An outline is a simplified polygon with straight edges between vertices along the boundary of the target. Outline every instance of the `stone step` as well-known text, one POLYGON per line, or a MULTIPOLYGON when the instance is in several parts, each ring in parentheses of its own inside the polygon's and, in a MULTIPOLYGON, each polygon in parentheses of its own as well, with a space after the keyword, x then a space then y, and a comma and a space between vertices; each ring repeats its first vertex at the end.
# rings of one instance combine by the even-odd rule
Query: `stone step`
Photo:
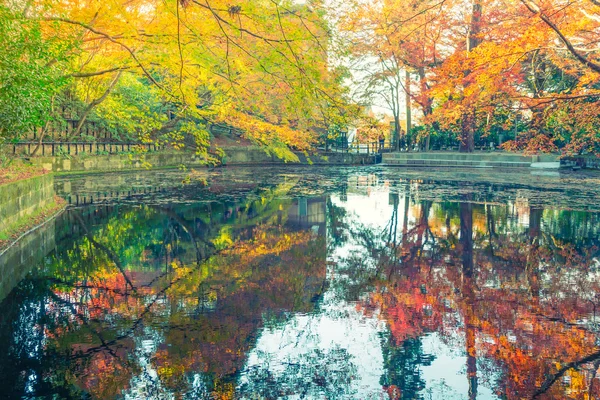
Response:
POLYGON ((505 168, 527 168, 531 167, 531 161, 527 162, 515 161, 492 161, 456 160, 450 160, 438 159, 434 160, 420 159, 421 160, 413 159, 384 159, 381 165, 394 166, 408 166, 431 167, 459 167, 482 168, 504 167, 505 168))
POLYGON ((393 159, 427 159, 450 160, 496 161, 534 162, 559 162, 559 156, 555 154, 543 154, 530 156, 526 155, 511 153, 455 153, 443 152, 438 153, 432 152, 416 153, 385 153, 382 155, 384 160, 393 159))
POLYGON ((449 153, 387 153, 383 155, 383 160, 454 160, 477 161, 498 161, 521 162, 528 162, 537 161, 537 159, 531 156, 526 156, 514 154, 463 154, 457 153, 453 154, 449 153))

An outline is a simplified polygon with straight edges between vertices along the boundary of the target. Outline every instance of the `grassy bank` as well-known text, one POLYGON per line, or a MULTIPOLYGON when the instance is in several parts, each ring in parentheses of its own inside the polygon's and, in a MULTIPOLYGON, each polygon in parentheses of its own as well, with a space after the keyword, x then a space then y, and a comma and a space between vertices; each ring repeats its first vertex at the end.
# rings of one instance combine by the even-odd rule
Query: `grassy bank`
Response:
POLYGON ((0 185, 5 184, 46 174, 50 172, 39 165, 32 165, 23 163, 21 160, 15 160, 9 164, 0 165, 0 185))

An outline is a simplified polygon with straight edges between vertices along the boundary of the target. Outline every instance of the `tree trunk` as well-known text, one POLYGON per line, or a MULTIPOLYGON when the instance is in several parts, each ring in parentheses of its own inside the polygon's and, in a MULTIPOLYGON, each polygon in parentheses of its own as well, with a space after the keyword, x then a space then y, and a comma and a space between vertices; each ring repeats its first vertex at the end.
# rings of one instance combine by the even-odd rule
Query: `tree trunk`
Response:
MULTIPOLYGON (((536 99, 543 97, 545 92, 547 67, 544 57, 536 52, 533 56, 531 64, 533 79, 533 98, 536 99)), ((546 133, 545 124, 545 112, 547 107, 542 105, 534 105, 531 109, 532 114, 530 127, 527 138, 530 139, 537 135, 546 133)), ((539 151, 543 149, 535 149, 539 151)))
POLYGON ((405 82, 406 116, 406 133, 407 141, 410 136, 410 134, 412 127, 412 123, 411 119, 412 115, 411 110, 411 96, 410 83, 411 83, 409 70, 407 68, 405 71, 405 82))
POLYGON ((475 119, 474 112, 467 112, 463 114, 461 124, 461 131, 459 149, 460 152, 474 152, 474 141, 475 119))
POLYGON ((394 125, 395 123, 394 130, 394 143, 395 151, 399 151, 400 149, 400 121, 398 113, 394 112, 394 125))
POLYGON ((50 121, 47 121, 44 127, 40 132, 39 139, 37 144, 34 150, 32 151, 31 156, 35 156, 41 147, 45 136, 48 131, 50 125, 50 121))
MULTIPOLYGON (((433 113, 432 100, 429 96, 425 95, 429 89, 426 78, 424 66, 423 68, 422 66, 418 68, 419 81, 420 85, 421 104, 423 111, 424 118, 427 119, 427 117, 433 113)), ((428 132, 425 141, 425 151, 429 151, 430 147, 430 132, 428 132)))
MULTIPOLYGON (((474 110, 467 110, 462 117, 459 152, 474 152, 475 113, 474 110)), ((481 43, 479 36, 481 28, 481 18, 482 8, 480 0, 475 0, 473 4, 467 40, 467 52, 469 53, 481 43)), ((464 77, 466 78, 472 73, 468 69, 464 71, 464 77)))

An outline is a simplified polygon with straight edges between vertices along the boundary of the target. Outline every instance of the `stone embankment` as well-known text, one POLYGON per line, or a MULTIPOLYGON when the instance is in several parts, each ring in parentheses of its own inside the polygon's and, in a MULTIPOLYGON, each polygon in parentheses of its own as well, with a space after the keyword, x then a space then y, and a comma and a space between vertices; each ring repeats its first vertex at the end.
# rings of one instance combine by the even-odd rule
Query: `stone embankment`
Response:
POLYGON ((25 218, 32 216, 49 206, 55 201, 54 178, 51 174, 47 174, 6 184, 0 185, 0 235, 6 232, 25 218))
MULTIPOLYGON (((84 155, 64 157, 60 156, 32 158, 31 162, 49 171, 60 173, 75 173, 138 170, 142 170, 150 168, 176 168, 182 166, 189 168, 200 168, 206 166, 202 158, 188 152, 172 152, 147 153, 140 155, 133 154, 111 155, 84 155)), ((262 149, 253 147, 226 148, 223 164, 228 166, 239 165, 279 165, 286 164, 286 162, 266 153, 262 149)), ((302 153, 296 153, 299 159, 299 165, 357 165, 376 164, 376 155, 370 154, 324 153, 306 156, 302 153)), ((298 163, 287 162, 291 165, 298 165, 298 163)))
POLYGON ((389 153, 383 154, 382 161, 383 165, 410 167, 455 167, 480 168, 559 168, 560 163, 557 155, 538 155, 528 156, 512 153, 462 153, 440 152, 431 152, 421 153, 418 152, 414 153, 389 153))
POLYGON ((0 250, 0 301, 2 301, 12 290, 27 274, 30 270, 38 265, 44 258, 48 254, 55 248, 55 219, 53 218, 38 227, 35 231, 23 236, 17 243, 4 250, 0 250))
POLYGON ((50 251, 54 248, 54 218, 47 219, 46 213, 52 211, 55 215, 62 206, 56 203, 54 183, 54 177, 49 174, 0 185, 0 302, 28 272, 28 268, 33 267, 50 251), (17 242, 13 243, 18 235, 22 235, 17 242), (26 233, 35 228, 34 234, 26 233), (40 224, 38 227, 30 226, 40 224))
POLYGON ((560 162, 562 167, 567 168, 580 169, 587 169, 600 170, 600 157, 596 157, 592 155, 584 155, 580 156, 574 156, 562 158, 560 162))

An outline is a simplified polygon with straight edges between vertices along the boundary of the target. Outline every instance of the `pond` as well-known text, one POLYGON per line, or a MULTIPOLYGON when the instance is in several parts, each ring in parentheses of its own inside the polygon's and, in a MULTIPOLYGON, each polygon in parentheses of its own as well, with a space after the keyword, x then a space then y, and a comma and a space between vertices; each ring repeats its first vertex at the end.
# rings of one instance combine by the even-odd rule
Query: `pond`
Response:
POLYGON ((576 399, 600 397, 600 316, 600 192, 600 176, 570 173, 409 170, 403 168, 231 168, 197 172, 171 171, 55 178, 56 191, 71 202, 67 211, 35 233, 44 246, 32 239, 17 244, 23 253, 36 254, 19 263, 0 257, 1 273, 25 276, 0 298, 0 385, 6 398, 359 399, 576 399))

